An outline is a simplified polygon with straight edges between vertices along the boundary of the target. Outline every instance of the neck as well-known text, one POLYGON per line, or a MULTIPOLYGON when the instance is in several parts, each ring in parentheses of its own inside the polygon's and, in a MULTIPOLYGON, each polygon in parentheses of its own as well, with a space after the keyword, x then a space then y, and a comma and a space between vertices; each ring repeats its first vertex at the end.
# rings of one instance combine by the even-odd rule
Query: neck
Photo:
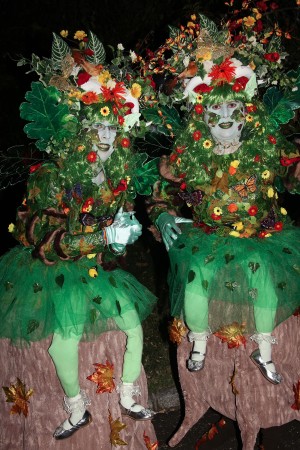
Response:
POLYGON ((236 138, 235 140, 228 142, 221 142, 216 140, 216 145, 214 149, 213 148, 213 153, 217 154, 218 155, 223 155, 230 154, 236 152, 241 145, 242 144, 239 140, 239 138, 236 138))

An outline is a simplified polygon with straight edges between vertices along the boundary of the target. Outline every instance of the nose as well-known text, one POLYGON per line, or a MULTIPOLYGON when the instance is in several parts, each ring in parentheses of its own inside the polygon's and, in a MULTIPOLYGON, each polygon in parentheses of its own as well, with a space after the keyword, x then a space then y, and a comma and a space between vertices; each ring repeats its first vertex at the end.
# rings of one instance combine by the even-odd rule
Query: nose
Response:
POLYGON ((110 127, 105 127, 103 131, 103 136, 105 139, 109 139, 111 134, 110 127))
POLYGON ((221 106, 221 114, 223 118, 227 118, 230 117, 230 113, 228 107, 229 106, 225 103, 224 102, 221 106))

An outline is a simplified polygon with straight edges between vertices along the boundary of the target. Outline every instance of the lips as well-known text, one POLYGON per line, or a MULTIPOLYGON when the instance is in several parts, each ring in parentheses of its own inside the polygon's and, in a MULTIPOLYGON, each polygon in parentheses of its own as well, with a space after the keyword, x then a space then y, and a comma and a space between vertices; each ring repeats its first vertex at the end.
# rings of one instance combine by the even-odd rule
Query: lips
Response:
POLYGON ((109 144, 101 143, 99 144, 98 145, 99 149, 102 151, 107 152, 109 150, 110 146, 109 144))
POLYGON ((232 127, 233 126, 233 122, 224 122, 220 124, 219 123, 219 127, 223 129, 228 129, 232 127))

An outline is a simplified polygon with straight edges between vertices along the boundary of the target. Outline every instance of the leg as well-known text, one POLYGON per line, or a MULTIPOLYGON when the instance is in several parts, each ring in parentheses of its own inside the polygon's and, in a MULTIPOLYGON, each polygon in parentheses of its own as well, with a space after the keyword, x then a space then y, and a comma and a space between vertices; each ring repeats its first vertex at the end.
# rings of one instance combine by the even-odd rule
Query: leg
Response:
POLYGON ((188 370, 193 371, 200 371, 204 366, 206 351, 207 340, 210 334, 208 330, 208 298, 197 295, 186 290, 185 296, 184 313, 186 322, 190 330, 188 337, 189 337, 190 342, 193 342, 193 349, 187 363, 188 370))
POLYGON ((71 436, 76 431, 83 426, 91 422, 91 414, 86 410, 86 406, 91 404, 84 391, 80 390, 78 375, 78 346, 81 336, 73 336, 64 340, 61 335, 55 333, 50 347, 48 351, 54 363, 58 377, 65 393, 64 402, 66 411, 71 414, 69 419, 65 420, 55 431, 53 436, 57 439, 64 439, 71 436))
POLYGON ((122 382, 119 388, 120 396, 120 402, 124 409, 124 413, 136 420, 146 420, 151 419, 154 415, 153 411, 147 409, 134 401, 133 396, 140 395, 140 390, 138 386, 134 386, 134 383, 140 375, 141 370, 141 366, 143 346, 143 331, 140 324, 134 328, 127 329, 126 325, 133 323, 132 320, 138 317, 137 312, 134 310, 126 313, 120 318, 116 318, 116 322, 120 328, 124 331, 127 337, 126 347, 124 355, 123 369, 122 373, 121 382, 122 382))
POLYGON ((272 282, 269 277, 265 282, 264 290, 268 292, 268 300, 267 305, 264 300, 258 298, 254 306, 254 314, 257 333, 250 338, 258 344, 258 349, 253 352, 251 356, 252 361, 257 365, 261 372, 267 380, 274 384, 279 384, 282 380, 281 375, 277 372, 274 364, 272 360, 272 344, 277 343, 275 338, 271 334, 274 328, 277 303, 277 299, 272 282))

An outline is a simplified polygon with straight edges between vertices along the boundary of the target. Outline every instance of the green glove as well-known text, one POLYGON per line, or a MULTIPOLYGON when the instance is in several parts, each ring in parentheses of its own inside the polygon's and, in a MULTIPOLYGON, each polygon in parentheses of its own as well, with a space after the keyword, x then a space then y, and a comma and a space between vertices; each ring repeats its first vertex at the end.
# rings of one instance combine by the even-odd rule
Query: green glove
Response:
POLYGON ((156 220, 156 224, 160 231, 167 251, 171 248, 174 242, 178 238, 178 234, 181 234, 181 229, 175 224, 180 223, 190 223, 194 222, 190 219, 174 216, 166 212, 162 213, 156 220))
MULTIPOLYGON (((115 217, 113 224, 105 228, 106 236, 106 240, 107 244, 121 244, 125 245, 134 243, 142 233, 142 226, 135 217, 133 212, 123 212, 123 208, 120 208, 115 217)), ((119 245, 117 248, 119 249, 119 245)))

